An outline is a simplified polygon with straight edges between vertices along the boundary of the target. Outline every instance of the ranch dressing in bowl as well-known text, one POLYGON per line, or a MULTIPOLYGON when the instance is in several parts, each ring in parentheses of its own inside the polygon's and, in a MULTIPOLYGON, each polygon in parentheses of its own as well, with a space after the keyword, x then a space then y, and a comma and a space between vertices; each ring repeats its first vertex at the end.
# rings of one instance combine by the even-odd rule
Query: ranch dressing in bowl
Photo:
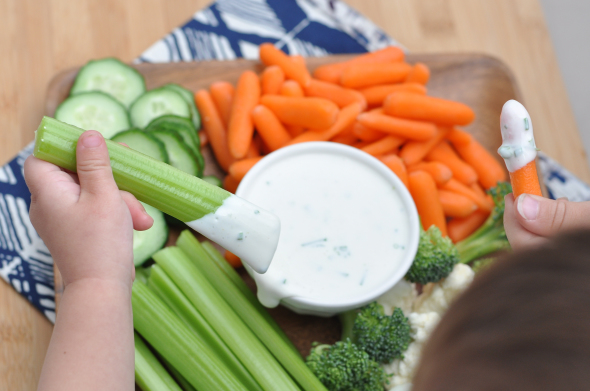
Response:
POLYGON ((404 276, 411 264, 417 248, 419 234, 417 213, 411 197, 401 181, 381 162, 369 155, 354 148, 334 143, 305 143, 284 148, 267 156, 250 171, 243 180, 236 194, 278 216, 281 221, 281 231, 276 252, 269 268, 264 275, 248 269, 257 284, 259 300, 267 307, 275 307, 281 303, 297 312, 327 316, 364 305, 386 291, 404 276))

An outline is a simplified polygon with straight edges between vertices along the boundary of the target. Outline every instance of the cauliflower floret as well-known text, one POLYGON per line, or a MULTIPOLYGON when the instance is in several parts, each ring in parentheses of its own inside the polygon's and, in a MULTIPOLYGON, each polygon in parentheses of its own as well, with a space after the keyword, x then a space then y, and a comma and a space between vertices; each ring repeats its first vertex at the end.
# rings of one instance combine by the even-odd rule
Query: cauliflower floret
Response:
POLYGON ((391 315, 396 307, 402 309, 404 315, 408 316, 412 311, 413 304, 418 295, 415 284, 414 284, 402 279, 388 291, 378 298, 377 302, 383 306, 385 314, 391 316, 391 315))
POLYGON ((405 352, 403 359, 397 359, 390 363, 383 365, 385 372, 393 375, 386 387, 389 391, 395 388, 395 387, 411 383, 411 382, 420 359, 422 349, 431 333, 440 320, 440 315, 434 311, 427 313, 411 313, 408 317, 411 329, 411 334, 414 340, 405 352))
POLYGON ((462 264, 457 264, 450 275, 444 281, 434 284, 428 284, 424 287, 422 295, 414 302, 414 311, 419 313, 436 312, 441 315, 447 310, 450 304, 462 291, 466 289, 473 280, 474 276, 474 272, 468 265, 462 264))

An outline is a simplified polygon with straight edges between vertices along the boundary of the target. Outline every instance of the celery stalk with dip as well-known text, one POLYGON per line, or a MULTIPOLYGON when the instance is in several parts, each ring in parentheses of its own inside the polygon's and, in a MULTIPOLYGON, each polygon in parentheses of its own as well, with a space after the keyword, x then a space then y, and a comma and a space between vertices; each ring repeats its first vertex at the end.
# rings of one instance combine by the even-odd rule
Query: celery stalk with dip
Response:
POLYGON ((509 172, 514 196, 515 198, 524 193, 542 196, 535 161, 538 149, 535 144, 532 121, 528 112, 523 105, 515 100, 509 100, 503 106, 500 119, 501 127, 501 131, 503 143, 498 150, 499 155, 504 158, 506 166, 509 172))
MULTIPOLYGON (((258 273, 265 273, 271 262, 278 243, 280 231, 280 221, 275 215, 260 208, 249 202, 205 181, 110 140, 106 140, 114 178, 119 188, 131 193, 138 199, 184 222, 190 227, 232 252, 258 273)), ((84 130, 45 116, 36 132, 34 156, 74 172, 76 171, 76 143, 84 130)))

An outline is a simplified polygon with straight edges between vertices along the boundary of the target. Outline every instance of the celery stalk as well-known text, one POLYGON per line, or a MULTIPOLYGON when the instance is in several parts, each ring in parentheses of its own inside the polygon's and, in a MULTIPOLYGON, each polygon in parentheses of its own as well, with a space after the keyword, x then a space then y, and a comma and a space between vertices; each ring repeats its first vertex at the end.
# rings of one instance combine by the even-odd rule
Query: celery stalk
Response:
POLYGON ((156 264, 151 267, 151 271, 148 282, 148 287, 153 290, 192 331, 199 338, 212 349, 211 350, 217 354, 219 358, 249 390, 262 390, 252 376, 207 322, 159 265, 156 264))
POLYGON ((179 247, 167 247, 154 254, 153 258, 186 296, 249 371, 264 390, 300 390, 297 386, 273 356, 213 287, 207 279, 191 261, 179 247))
POLYGON ((132 304, 134 327, 141 336, 160 354, 174 366, 191 385, 198 389, 207 390, 247 390, 208 347, 198 338, 189 329, 166 305, 161 299, 144 284, 140 282, 134 282, 132 289, 132 304))
MULTIPOLYGON (((135 195, 137 199, 146 203, 184 222, 193 221, 215 211, 231 193, 157 160, 107 139, 107 145, 114 177, 120 189, 128 191, 135 195)), ((36 133, 36 141, 34 151, 34 156, 72 171, 76 172, 76 144, 83 130, 73 126, 48 117, 44 117, 36 133)))
MULTIPOLYGON (((211 262, 218 266, 224 273, 227 278, 226 284, 233 283, 248 300, 261 314, 265 319, 294 351, 299 355, 299 352, 290 339, 286 336, 284 332, 261 303, 236 271, 225 259, 210 242, 205 241, 199 244, 205 252, 211 262)), ((190 245, 185 243, 188 239, 182 239, 177 244, 191 259, 193 258, 190 252, 190 245)), ((182 238, 187 235, 194 236, 188 231, 183 231, 179 237, 182 238)), ((195 239, 197 243, 199 242, 195 239)), ((192 240, 187 241, 192 242, 192 240)))
POLYGON ((304 390, 318 390, 325 389, 322 384, 307 366, 299 354, 284 339, 262 314, 260 310, 248 300, 241 290, 231 283, 230 279, 211 260, 199 242, 189 231, 185 229, 177 240, 177 245, 193 262, 203 275, 255 334, 304 390))
POLYGON ((166 361, 167 360, 161 359, 163 360, 163 364, 169 372, 174 378, 183 391, 197 391, 171 364, 166 361))
POLYGON ((135 352, 135 380, 138 386, 144 391, 182 391, 182 390, 138 335, 134 332, 135 352))

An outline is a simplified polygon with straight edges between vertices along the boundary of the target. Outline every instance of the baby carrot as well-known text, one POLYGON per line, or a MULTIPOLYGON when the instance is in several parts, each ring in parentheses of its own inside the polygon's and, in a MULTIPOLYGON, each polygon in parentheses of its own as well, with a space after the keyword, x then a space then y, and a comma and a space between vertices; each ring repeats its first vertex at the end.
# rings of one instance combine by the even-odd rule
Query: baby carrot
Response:
POLYGON ((380 131, 367 127, 356 121, 353 126, 351 132, 355 137, 363 141, 367 141, 372 142, 382 139, 386 134, 380 131))
POLYGON ((316 129, 325 129, 329 128, 335 123, 339 110, 337 105, 327 99, 317 98, 306 98, 288 97, 272 95, 266 95, 261 98, 260 103, 267 107, 278 117, 280 121, 286 124, 306 127, 316 129))
POLYGON ((358 120, 362 125, 387 133, 412 140, 425 141, 435 136, 437 128, 434 124, 427 122, 416 121, 397 118, 382 114, 368 112, 359 115, 358 120))
POLYGON ((388 84, 378 85, 361 89, 359 91, 365 98, 369 106, 382 105, 387 96, 392 93, 402 91, 425 95, 427 91, 423 85, 416 83, 399 83, 397 84, 388 84))
POLYGON ((361 149, 371 144, 373 142, 359 140, 351 145, 353 147, 359 149, 361 149))
POLYGON ((408 75, 405 80, 406 83, 418 83, 423 85, 427 84, 430 77, 430 70, 425 64, 417 62, 412 68, 412 69, 408 75))
POLYGON ((408 175, 409 190, 416 205, 417 210, 423 227, 426 231, 432 224, 439 228, 443 236, 447 236, 447 230, 446 221, 442 206, 440 202, 436 185, 432 177, 427 173, 423 171, 415 171, 408 175))
POLYGON ((283 96, 294 97, 303 97, 305 96, 303 90, 300 85, 296 81, 292 80, 286 80, 281 86, 279 92, 279 94, 283 96))
POLYGON ((428 161, 437 161, 442 163, 449 167, 453 173, 453 177, 466 185, 470 185, 476 182, 478 178, 476 171, 469 165, 459 158, 457 154, 447 142, 444 139, 427 154, 425 160, 428 161))
POLYGON ((509 172, 514 197, 516 198, 522 194, 530 194, 540 196, 542 197, 542 194, 538 177, 535 160, 533 160, 523 167, 513 172, 509 172))
POLYGON ((361 150, 373 156, 378 156, 386 154, 391 152, 400 146, 405 140, 396 136, 389 135, 362 148, 361 150))
POLYGON ((450 141, 455 147, 465 145, 471 142, 472 138, 471 134, 467 132, 456 127, 452 127, 450 131, 446 134, 446 139, 450 141))
POLYGON ((250 145, 249 149, 245 157, 246 158, 251 158, 261 156, 259 148, 256 142, 255 143, 253 138, 253 141, 250 145))
POLYGON ((254 127, 251 115, 252 109, 258 104, 260 97, 260 82, 258 77, 253 71, 244 71, 241 75, 238 81, 233 101, 228 130, 228 143, 230 152, 234 158, 238 159, 243 158, 246 154, 250 145, 254 131, 254 127))
POLYGON ((224 257, 227 262, 234 268, 238 268, 242 266, 241 259, 236 255, 226 250, 224 254, 224 257))
POLYGON ((208 145, 209 143, 209 138, 206 131, 203 128, 202 131, 199 132, 199 139, 200 147, 202 148, 208 145))
POLYGON ((285 80, 285 74, 279 66, 275 65, 270 66, 265 68, 261 75, 261 92, 263 95, 268 94, 279 94, 279 91, 282 85, 285 80))
POLYGON ((474 191, 469 187, 465 185, 453 178, 452 178, 444 184, 441 189, 457 193, 465 196, 475 202, 479 209, 487 211, 491 211, 493 205, 487 197, 481 197, 478 193, 474 191))
POLYGON ((330 100, 341 108, 358 101, 363 107, 363 111, 367 104, 365 97, 359 92, 355 90, 344 88, 340 86, 326 82, 314 79, 311 79, 309 85, 304 89, 307 96, 323 98, 330 100))
POLYGON ((398 156, 394 154, 386 154, 378 159, 385 164, 389 169, 393 171, 404 184, 407 188, 409 187, 408 180, 408 173, 406 167, 398 156))
POLYGON ((307 86, 311 79, 310 75, 306 68, 301 66, 297 62, 292 60, 289 56, 279 49, 277 49, 272 43, 262 43, 259 48, 260 59, 266 66, 277 65, 282 69, 286 77, 295 80, 303 87, 307 86))
POLYGON ((410 141, 401 148, 399 156, 400 156, 406 165, 411 165, 420 162, 445 136, 450 129, 446 127, 437 127, 435 136, 426 141, 410 141))
POLYGON ((362 110, 361 105, 357 103, 352 103, 338 112, 336 121, 330 128, 320 131, 311 130, 303 133, 291 140, 288 145, 311 141, 327 141, 349 128, 354 122, 362 110))
POLYGON ((237 179, 230 175, 226 175, 223 182, 223 188, 229 192, 235 194, 240 182, 241 181, 237 179))
POLYGON ((412 67, 406 63, 400 62, 395 63, 385 63, 363 64, 357 64, 348 66, 342 74, 340 81, 341 85, 348 88, 362 88, 382 84, 395 83, 402 82, 407 76, 412 67))
POLYGON ((463 160, 471 166, 477 173, 479 182, 484 188, 489 189, 497 185, 497 182, 506 181, 507 177, 504 169, 500 163, 476 140, 472 137, 471 142, 463 145, 461 144, 455 145, 455 149, 463 160))
POLYGON ((254 157, 240 160, 235 162, 230 166, 229 171, 230 176, 231 176, 239 181, 241 181, 249 170, 257 163, 263 158, 261 157, 254 157))
POLYGON ((386 114, 398 117, 416 120, 429 121, 445 125, 466 125, 472 122, 475 117, 473 110, 468 106, 462 103, 445 99, 404 92, 396 92, 389 95, 384 102, 384 110, 386 114))
POLYGON ((407 166, 408 173, 419 170, 425 171, 431 175, 435 181, 438 187, 444 186, 452 177, 452 173, 450 169, 442 163, 436 162, 420 162, 413 165, 407 166))
POLYGON ((234 93, 234 87, 231 83, 224 81, 219 81, 211 84, 209 89, 212 98, 215 104, 223 122, 224 126, 227 128, 229 121, 233 99, 234 93))
POLYGON ((456 243, 468 237, 484 223, 489 216, 490 212, 478 209, 470 215, 466 217, 462 218, 455 218, 451 220, 448 224, 448 230, 449 236, 454 243, 456 243))
POLYGON ((255 133, 253 139, 253 144, 255 144, 257 149, 259 150, 261 155, 266 155, 272 152, 258 133, 255 133))
POLYGON ((445 216, 450 217, 456 217, 461 218, 466 217, 473 213, 478 208, 476 204, 469 198, 459 194, 445 190, 439 189, 438 194, 445 216))
POLYGON ((292 138, 285 128, 271 110, 264 106, 258 105, 252 110, 252 118, 258 133, 270 149, 274 151, 286 145, 292 138))
POLYGON ((195 93, 195 102, 202 117, 203 128, 206 132, 216 158, 219 164, 226 172, 235 159, 230 155, 229 150, 226 130, 209 92, 206 90, 200 90, 195 93))
POLYGON ((399 48, 394 46, 390 46, 383 49, 357 56, 350 60, 343 62, 329 64, 317 67, 313 73, 315 78, 328 82, 338 84, 341 76, 345 68, 351 65, 358 64, 379 63, 396 62, 403 61, 404 57, 404 52, 399 48))
POLYGON ((352 134, 346 134, 342 132, 331 139, 330 141, 337 143, 348 145, 352 145, 359 140, 352 134))

